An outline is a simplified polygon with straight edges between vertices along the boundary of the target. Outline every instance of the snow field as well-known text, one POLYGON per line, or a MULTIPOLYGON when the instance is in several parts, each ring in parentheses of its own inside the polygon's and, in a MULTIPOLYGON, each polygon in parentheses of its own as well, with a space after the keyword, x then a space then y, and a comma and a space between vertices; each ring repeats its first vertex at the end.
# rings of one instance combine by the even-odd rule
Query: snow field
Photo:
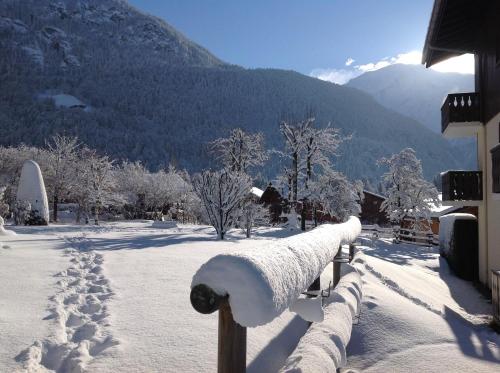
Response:
POLYGON ((408 244, 394 244, 389 240, 377 240, 373 242, 359 238, 368 245, 361 247, 366 259, 365 273, 363 277, 363 299, 358 323, 354 325, 347 351, 348 357, 346 371, 405 373, 409 372, 444 373, 465 372, 483 373, 497 372, 500 365, 500 338, 488 326, 483 312, 490 312, 490 306, 470 284, 456 277, 449 272, 445 261, 440 260, 438 248, 417 246, 408 244))
POLYGON ((358 315, 362 297, 362 283, 360 274, 363 270, 365 261, 363 253, 357 252, 351 264, 342 264, 342 276, 336 288, 326 300, 327 305, 324 310, 325 316, 323 322, 313 323, 306 333, 300 340, 296 348, 286 361, 285 365, 279 372, 330 372, 335 373, 339 369, 347 364, 346 348, 351 336, 353 320, 358 315))
POLYGON ((54 332, 49 338, 35 341, 32 346, 21 352, 15 359, 28 371, 43 371, 47 370, 64 373, 83 372, 90 361, 107 349, 118 344, 110 332, 107 307, 106 303, 113 294, 109 286, 109 282, 103 274, 103 256, 92 250, 81 250, 80 243, 85 241, 85 237, 67 239, 75 248, 66 250, 66 256, 70 257, 71 266, 56 275, 59 292, 50 298, 51 302, 50 313, 44 320, 52 320, 55 325, 54 332))
POLYGON ((234 320, 242 326, 253 327, 267 324, 291 306, 302 293, 324 270, 334 257, 340 245, 355 240, 361 230, 361 225, 358 218, 352 216, 346 223, 338 224, 325 224, 311 231, 271 243, 264 247, 233 252, 229 254, 217 255, 202 266, 194 275, 191 286, 202 284, 207 285, 220 295, 229 294, 229 300, 234 320))

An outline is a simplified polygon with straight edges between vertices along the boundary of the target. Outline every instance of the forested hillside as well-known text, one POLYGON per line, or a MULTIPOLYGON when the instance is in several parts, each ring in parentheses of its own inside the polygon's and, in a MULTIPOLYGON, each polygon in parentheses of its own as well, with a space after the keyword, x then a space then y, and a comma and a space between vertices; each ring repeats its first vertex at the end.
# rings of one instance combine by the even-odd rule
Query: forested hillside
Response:
MULTIPOLYGON (((1 130, 0 145, 14 145, 22 142, 34 145, 43 145, 46 138, 56 133, 76 135, 84 142, 115 158, 140 160, 153 169, 171 163, 194 172, 212 165, 204 144, 226 134, 229 128, 241 127, 248 131, 263 131, 268 148, 279 148, 282 143, 278 127, 280 119, 303 116, 308 111, 313 111, 319 124, 331 124, 342 129, 343 134, 354 137, 343 146, 342 154, 335 162, 335 166, 352 178, 374 179, 384 171, 375 166, 375 160, 412 146, 422 160, 426 177, 431 178, 442 170, 461 167, 461 154, 439 136, 414 120, 383 107, 367 94, 355 89, 325 82, 290 71, 265 69, 249 70, 226 64, 201 47, 188 40, 163 21, 139 12, 123 1, 115 0, 92 1, 7 0, 0 3, 0 125, 1 130)), ((266 166, 265 176, 274 177, 278 170, 278 159, 274 158, 266 166)))

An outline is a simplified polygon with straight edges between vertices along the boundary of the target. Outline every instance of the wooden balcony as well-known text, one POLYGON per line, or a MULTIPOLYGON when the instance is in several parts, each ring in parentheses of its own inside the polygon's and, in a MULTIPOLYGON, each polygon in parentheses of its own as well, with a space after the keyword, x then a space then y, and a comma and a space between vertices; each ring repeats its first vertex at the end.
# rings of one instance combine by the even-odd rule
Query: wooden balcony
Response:
POLYGON ((442 201, 482 201, 483 199, 482 172, 480 171, 448 171, 442 174, 442 201))
POLYGON ((480 98, 479 93, 459 93, 457 94, 449 94, 446 99, 441 109, 442 119, 442 133, 448 137, 465 137, 474 135, 481 124, 480 117, 480 98))

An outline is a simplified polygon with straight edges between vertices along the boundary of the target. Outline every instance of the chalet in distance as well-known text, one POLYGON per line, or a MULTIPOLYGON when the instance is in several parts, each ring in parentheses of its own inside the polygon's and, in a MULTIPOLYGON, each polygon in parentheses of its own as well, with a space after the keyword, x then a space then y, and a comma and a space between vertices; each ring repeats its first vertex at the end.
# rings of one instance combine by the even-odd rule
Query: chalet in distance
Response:
POLYGON ((470 53, 475 55, 475 92, 449 94, 442 107, 442 133, 448 138, 474 137, 477 142, 477 170, 463 171, 448 171, 442 175, 443 204, 461 206, 476 206, 478 213, 479 280, 483 285, 491 286, 491 270, 500 270, 500 87, 500 1, 490 0, 435 0, 423 52, 423 63, 428 67, 454 56, 470 53))

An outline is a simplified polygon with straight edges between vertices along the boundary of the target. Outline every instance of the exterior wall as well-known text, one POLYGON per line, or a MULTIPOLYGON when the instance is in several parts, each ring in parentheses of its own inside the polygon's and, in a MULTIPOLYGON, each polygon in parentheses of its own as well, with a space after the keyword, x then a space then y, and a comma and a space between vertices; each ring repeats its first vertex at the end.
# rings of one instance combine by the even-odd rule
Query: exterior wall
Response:
POLYGON ((485 125, 485 158, 486 162, 484 173, 484 177, 486 193, 485 197, 487 224, 487 250, 486 255, 488 263, 486 270, 488 284, 491 280, 491 270, 496 270, 500 269, 500 193, 492 193, 492 162, 490 150, 499 143, 499 134, 500 112, 494 118, 485 125))
POLYGON ((365 191, 364 194, 364 198, 361 204, 361 210, 360 219, 362 223, 367 224, 377 224, 381 226, 389 225, 389 220, 386 214, 380 211, 381 205, 385 199, 378 196, 365 191))
POLYGON ((480 53, 476 54, 476 75, 475 79, 476 91, 481 93, 481 100, 482 122, 487 123, 500 112, 500 29, 498 21, 498 17, 500 13, 500 2, 496 1, 490 1, 482 3, 490 8, 484 10, 484 20, 482 23, 482 28, 478 33, 480 53))

